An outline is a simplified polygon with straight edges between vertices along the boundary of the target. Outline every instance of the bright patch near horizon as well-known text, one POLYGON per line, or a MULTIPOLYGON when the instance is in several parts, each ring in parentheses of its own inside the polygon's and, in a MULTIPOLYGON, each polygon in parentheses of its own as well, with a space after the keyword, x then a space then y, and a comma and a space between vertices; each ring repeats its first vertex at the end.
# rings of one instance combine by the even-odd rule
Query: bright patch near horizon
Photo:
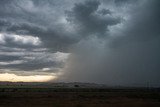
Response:
POLYGON ((15 82, 46 82, 52 80, 56 78, 56 76, 51 75, 53 76, 49 75, 41 75, 27 76, 19 76, 15 74, 3 73, 4 74, 0 74, 0 81, 4 81, 15 82))

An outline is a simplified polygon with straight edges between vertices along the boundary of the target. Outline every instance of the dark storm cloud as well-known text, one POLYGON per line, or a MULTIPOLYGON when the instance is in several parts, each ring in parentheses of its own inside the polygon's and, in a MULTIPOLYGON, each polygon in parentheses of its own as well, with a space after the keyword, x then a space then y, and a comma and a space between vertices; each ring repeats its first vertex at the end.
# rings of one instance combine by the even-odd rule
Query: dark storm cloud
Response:
POLYGON ((96 35, 94 34, 101 36, 106 36, 106 31, 108 30, 108 26, 116 25, 116 24, 120 23, 120 18, 109 15, 112 12, 108 9, 104 8, 100 10, 99 7, 101 3, 98 1, 86 1, 83 3, 76 3, 70 12, 69 10, 68 12, 67 7, 70 2, 63 1, 65 2, 64 6, 62 2, 50 1, 37 1, 31 0, 27 1, 23 0, 19 1, 20 0, 14 1, 15 0, 11 1, 7 1, 9 2, 1 1, 3 5, 1 6, 0 13, 1 14, 0 19, 0 30, 3 32, 7 32, 19 34, 25 34, 34 36, 38 36, 43 41, 44 45, 50 48, 55 51, 67 51, 70 46, 77 43, 78 42, 85 36, 90 36, 91 34, 96 35), (72 30, 77 33, 75 33, 66 30, 68 26, 72 26, 72 30), (69 22, 66 21, 65 23, 61 22, 61 17, 63 21, 66 18, 69 22), (67 19, 65 16, 64 11, 66 11, 67 15, 67 19), (58 3, 59 7, 55 5, 57 5, 58 3), (64 9, 60 7, 62 7, 66 8, 64 9))
POLYGON ((1 67, 4 68, 14 69, 21 70, 29 71, 46 68, 55 67, 62 68, 64 64, 63 62, 58 62, 53 60, 51 61, 45 60, 54 56, 50 55, 46 56, 41 54, 41 50, 40 52, 35 52, 35 54, 29 54, 29 50, 32 53, 34 48, 47 48, 49 51, 46 52, 46 54, 50 54, 50 50, 53 55, 57 51, 65 52, 69 52, 72 47, 80 41, 84 39, 84 37, 95 36, 107 36, 106 34, 108 31, 108 26, 117 25, 115 24, 120 23, 120 18, 111 16, 111 11, 108 9, 102 8, 104 9, 98 9, 101 4, 99 1, 88 1, 77 3, 73 4, 74 2, 70 0, 70 2, 66 1, 55 1, 51 0, 45 1, 41 0, 37 1, 31 0, 26 1, 24 0, 11 0, 9 1, 1 1, 0 14, 1 14, 0 19, 0 23, 1 39, 1 45, 7 47, 11 47, 7 50, 3 50, 1 47, 1 56, 5 56, 1 61, 1 67), (10 57, 10 61, 4 59, 6 54, 10 54, 7 52, 11 52, 10 57), (11 48, 16 48, 26 49, 23 51, 11 50, 11 48), (34 59, 23 59, 23 57, 31 57, 34 59), (40 55, 44 56, 44 58, 39 59, 36 57, 40 57, 40 55), (35 56, 36 53, 39 54, 35 56))
POLYGON ((103 9, 98 12, 103 15, 111 14, 112 12, 108 9, 103 9))
POLYGON ((133 0, 135 1, 131 0, 114 0, 115 4, 118 5, 128 4, 132 3, 132 4, 140 0, 133 0))
POLYGON ((109 10, 103 9, 98 12, 98 9, 100 5, 100 2, 95 0, 96 1, 86 1, 85 3, 81 3, 75 4, 75 5, 72 9, 72 11, 66 11, 68 17, 67 20, 74 24, 77 28, 79 32, 80 35, 84 35, 82 37, 86 36, 95 35, 102 36, 106 36, 106 33, 108 29, 108 26, 116 25, 116 24, 120 23, 120 18, 109 16, 104 16, 107 14, 111 14, 111 11, 109 10), (98 14, 99 13, 101 14, 98 14))
POLYGON ((63 29, 64 29, 62 25, 56 23, 57 20, 61 14, 54 13, 54 11, 58 8, 54 5, 54 1, 39 1, 38 3, 34 1, 34 2, 30 0, 29 1, 21 0, 23 1, 16 0, 11 1, 7 1, 9 2, 1 1, 1 6, 2 4, 0 11, 1 16, 0 17, 0 30, 3 32, 7 32, 19 34, 24 34, 41 37, 44 43, 47 47, 51 47, 55 46, 53 49, 56 51, 59 50, 63 51, 63 49, 67 48, 70 44, 74 43, 74 40, 73 40, 69 37, 70 33, 64 31, 63 29), (53 2, 52 4, 49 2, 53 2), (57 45, 58 45, 60 46, 56 46, 57 45))
MULTIPOLYGON (((160 60, 160 48, 159 50, 160 42, 160 32, 159 28, 160 28, 159 24, 160 18, 159 14, 160 10, 159 5, 160 2, 157 0, 149 1, 141 1, 131 2, 124 0, 126 1, 118 1, 125 3, 125 5, 129 4, 125 11, 121 11, 122 15, 124 16, 124 20, 121 25, 114 28, 110 32, 110 38, 106 39, 89 38, 89 39, 82 42, 78 44, 79 49, 75 49, 77 53, 71 56, 70 60, 66 67, 65 71, 69 71, 61 77, 65 79, 71 78, 70 81, 80 81, 91 82, 89 81, 95 82, 106 83, 111 85, 142 86, 148 86, 148 84, 151 86, 159 86, 160 78, 159 80, 160 74, 160 66, 159 68, 160 60), (126 15, 130 17, 125 18, 126 15), (103 40, 105 42, 103 45, 103 40)), ((118 9, 124 8, 123 5, 119 5, 118 9)), ((115 8, 115 11, 120 11, 115 8)))
POLYGON ((160 18, 160 6, 159 8, 160 2, 156 0, 152 0, 154 1, 149 1, 142 4, 142 7, 137 7, 139 8, 134 9, 132 16, 131 14, 131 19, 127 22, 127 26, 126 24, 127 29, 124 29, 124 32, 123 37, 118 37, 113 44, 119 46, 121 44, 122 44, 126 45, 127 43, 136 42, 141 42, 150 40, 155 39, 159 36, 160 36, 160 18))
POLYGON ((130 83, 142 85, 147 85, 148 83, 153 86, 159 86, 160 66, 159 68, 160 60, 160 48, 159 50, 160 42, 160 29, 159 31, 160 25, 159 26, 160 20, 160 9, 159 7, 160 3, 158 0, 155 0, 151 1, 147 1, 138 6, 133 10, 132 11, 131 17, 126 24, 126 28, 122 30, 123 33, 118 37, 117 37, 112 41, 110 46, 112 47, 112 55, 109 56, 111 57, 107 57, 107 61, 105 61, 106 65, 108 65, 106 68, 107 71, 111 71, 116 73, 115 76, 117 75, 116 79, 120 78, 118 79, 123 83, 129 84, 130 83), (126 80, 130 80, 130 82, 126 82, 126 80))
POLYGON ((160 60, 160 29, 160 4, 159 0, 91 0, 80 0, 82 1, 71 0, 0 0, 0 72, 15 72, 20 75, 26 75, 25 71, 30 74, 45 73, 51 74, 57 72, 64 74, 60 76, 59 75, 58 80, 63 81, 71 81, 92 82, 103 83, 111 85, 127 85, 146 86, 148 83, 152 86, 159 86, 160 80, 160 66, 159 68, 160 60))
POLYGON ((67 47, 75 42, 74 38, 69 37, 70 33, 64 31, 63 25, 60 20, 57 19, 62 18, 60 17, 64 18, 64 15, 62 14, 63 8, 61 9, 60 10, 58 6, 55 5, 63 6, 61 2, 50 0, 46 1, 40 0, 41 1, 23 0, 1 0, 0 3, 0 46, 1 44, 0 51, 0 66, 2 70, 0 72, 10 72, 10 70, 14 70, 20 73, 21 75, 22 71, 25 71, 29 72, 36 71, 49 72, 53 73, 59 71, 55 69, 61 68, 64 64, 65 57, 66 54, 59 53, 56 51, 67 51, 67 47), (59 57, 64 57, 64 58, 58 60, 59 57), (36 51, 34 50, 38 49, 36 50, 41 49, 43 50, 36 51), (55 12, 59 9, 59 13, 55 12), (42 70, 47 67, 47 70, 42 70), (45 50, 42 49, 44 48, 45 50))

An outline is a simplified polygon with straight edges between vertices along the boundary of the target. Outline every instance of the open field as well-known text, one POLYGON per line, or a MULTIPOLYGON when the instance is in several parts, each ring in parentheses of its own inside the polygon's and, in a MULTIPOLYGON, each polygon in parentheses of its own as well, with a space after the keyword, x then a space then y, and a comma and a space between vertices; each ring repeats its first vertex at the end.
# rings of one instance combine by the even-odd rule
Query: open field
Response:
POLYGON ((89 88, 28 88, 21 88, 15 87, 17 88, 11 87, 7 88, 5 87, 1 87, 0 90, 0 107, 160 107, 160 89, 156 88, 149 89, 145 88, 126 88, 122 89, 118 88, 89 88))

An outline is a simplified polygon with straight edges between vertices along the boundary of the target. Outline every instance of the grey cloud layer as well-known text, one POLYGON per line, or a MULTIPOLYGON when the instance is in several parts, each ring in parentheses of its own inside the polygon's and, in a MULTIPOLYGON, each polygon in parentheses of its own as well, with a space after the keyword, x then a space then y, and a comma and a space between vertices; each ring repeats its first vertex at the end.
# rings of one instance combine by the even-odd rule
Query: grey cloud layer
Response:
MULTIPOLYGON (((21 49, 17 50, 12 50, 9 48, 7 48, 4 52, 4 50, 0 52, 0 63, 1 69, 14 69, 18 71, 27 71, 39 70, 40 72, 43 71, 43 68, 49 68, 49 70, 44 71, 46 72, 50 72, 52 69, 52 72, 57 72, 59 71, 55 68, 62 68, 66 59, 69 54, 67 53, 56 52, 56 53, 49 52, 46 50, 44 51, 40 49, 38 52, 38 48, 34 49, 34 48, 29 50, 25 50, 21 49)), ((18 72, 20 73, 22 72, 18 72)))
POLYGON ((0 32, 1 30, 0 39, 0 46, 1 44, 0 51, 0 58, 1 56, 0 65, 1 69, 0 71, 2 72, 7 71, 3 69, 8 69, 7 73, 11 70, 15 70, 21 74, 23 70, 24 71, 30 72, 35 71, 52 73, 54 72, 58 72, 58 69, 63 67, 65 61, 64 61, 67 57, 68 54, 62 53, 56 51, 66 51, 67 48, 70 43, 71 45, 74 41, 73 39, 69 37, 67 32, 62 32, 64 28, 63 27, 59 18, 63 18, 60 11, 58 13, 57 10, 59 10, 56 5, 62 6, 60 2, 51 0, 52 1, 36 1, 28 0, 30 1, 22 0, 1 0, 0 3, 0 32), (62 57, 64 58, 59 58, 62 57))
POLYGON ((0 34, 3 36, 0 36, 0 64, 1 69, 17 69, 24 71, 35 71, 40 70, 40 72, 47 72, 51 73, 60 68, 63 75, 58 77, 59 81, 77 81, 105 83, 112 85, 141 85, 145 86, 148 82, 153 86, 158 86, 160 82, 160 66, 159 68, 160 60, 160 48, 159 50, 160 42, 160 10, 159 6, 160 4, 159 0, 115 0, 82 0, 80 1, 72 0, 9 0, 0 0, 0 34), (68 57, 68 53, 71 53, 68 60, 64 61, 68 57), (27 36, 33 39, 27 39, 27 36), (37 40, 40 42, 33 43, 37 40), (35 37, 39 38, 34 40, 35 37), (58 56, 56 56, 58 50, 58 56), (15 38, 19 37, 19 39, 15 38))
POLYGON ((63 4, 62 0, 60 3, 55 1, 47 1, 45 2, 40 0, 39 2, 28 0, 30 1, 20 0, 22 1, 16 0, 12 1, 4 2, 6 1, 1 1, 3 5, 1 6, 0 13, 1 14, 0 21, 0 30, 3 32, 12 32, 18 34, 25 34, 37 36, 41 38, 44 43, 44 45, 51 48, 56 51, 59 50, 63 51, 67 50, 69 46, 76 43, 81 40, 84 36, 88 36, 95 33, 101 35, 105 36, 104 35, 108 29, 108 26, 117 25, 115 24, 120 23, 120 18, 114 17, 106 14, 107 10, 110 14, 110 11, 105 9, 97 11, 100 4, 100 2, 96 1, 86 1, 83 3, 76 3, 74 7, 73 7, 71 11, 67 11, 70 2, 63 1, 65 2, 63 4), (71 28, 68 30, 69 25, 71 28), (67 14, 67 18, 65 14, 65 12, 67 14), (59 5, 59 7, 57 6, 55 5, 59 5), (69 22, 66 21, 68 20, 69 22))
POLYGON ((115 24, 120 23, 120 18, 111 16, 111 11, 104 8, 100 10, 99 7, 101 3, 97 1, 81 1, 80 3, 76 2, 74 5, 74 1, 54 1, 50 0, 46 1, 40 0, 39 1, 31 0, 26 1, 24 0, 14 0, 4 1, 2 0, 0 4, 1 5, 0 10, 0 30, 1 32, 0 39, 2 47, 1 48, 1 68, 17 69, 21 70, 25 70, 27 71, 53 67, 51 68, 61 67, 65 64, 55 61, 55 58, 51 61, 47 61, 48 59, 52 59, 53 55, 56 51, 68 52, 76 44, 83 39, 93 35, 94 36, 101 36, 101 37, 105 36, 108 30, 108 26, 117 25, 115 24), (37 48, 46 48, 50 51, 45 51, 33 52, 33 49, 37 48), (20 48, 25 49, 19 51, 10 49, 15 48, 19 49, 20 48), (26 57, 30 57, 34 59, 26 59, 26 57), (4 50, 3 46, 8 48, 4 50), (7 59, 7 55, 9 56, 7 59))

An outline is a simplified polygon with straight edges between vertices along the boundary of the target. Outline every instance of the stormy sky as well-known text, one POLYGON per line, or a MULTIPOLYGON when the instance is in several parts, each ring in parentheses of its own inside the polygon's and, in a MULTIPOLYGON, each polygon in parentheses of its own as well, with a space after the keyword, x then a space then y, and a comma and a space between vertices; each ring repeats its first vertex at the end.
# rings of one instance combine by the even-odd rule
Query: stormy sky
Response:
MULTIPOLYGON (((0 74, 10 74, 26 78, 27 76, 32 77, 36 75, 47 76, 55 76, 56 78, 49 81, 75 82, 88 82, 101 83, 109 85, 128 86, 160 86, 160 0, 0 0, 0 74)), ((1 77, 0 81, 2 81, 1 77)))

